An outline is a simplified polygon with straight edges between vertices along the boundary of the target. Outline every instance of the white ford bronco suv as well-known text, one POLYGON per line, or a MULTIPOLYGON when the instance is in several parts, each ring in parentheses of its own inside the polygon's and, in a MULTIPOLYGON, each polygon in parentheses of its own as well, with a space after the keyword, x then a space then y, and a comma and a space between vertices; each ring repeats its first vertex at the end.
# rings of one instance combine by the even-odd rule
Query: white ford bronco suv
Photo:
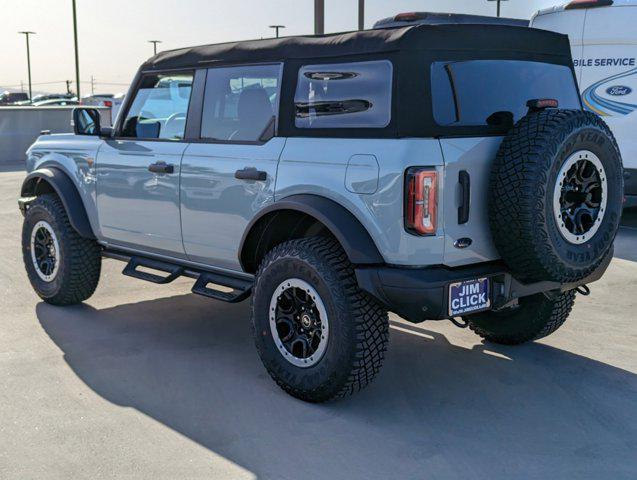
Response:
POLYGON ((194 47, 162 52, 142 64, 113 128, 101 126, 98 111, 81 107, 74 111, 74 134, 42 135, 28 151, 27 171, 19 202, 24 218, 22 243, 25 267, 35 292, 50 305, 72 305, 90 298, 98 283, 103 256, 127 262, 123 274, 156 283, 167 283, 182 275, 194 279, 193 293, 233 303, 250 297, 254 341, 267 371, 285 391, 306 401, 321 402, 352 393, 366 386, 380 370, 388 340, 388 310, 412 322, 450 319, 494 343, 516 344, 543 337, 558 329, 570 313, 577 292, 588 294, 588 284, 600 278, 610 262, 622 206, 623 174, 620 154, 612 134, 599 117, 582 109, 567 36, 512 25, 418 25, 330 35, 295 37, 194 47))

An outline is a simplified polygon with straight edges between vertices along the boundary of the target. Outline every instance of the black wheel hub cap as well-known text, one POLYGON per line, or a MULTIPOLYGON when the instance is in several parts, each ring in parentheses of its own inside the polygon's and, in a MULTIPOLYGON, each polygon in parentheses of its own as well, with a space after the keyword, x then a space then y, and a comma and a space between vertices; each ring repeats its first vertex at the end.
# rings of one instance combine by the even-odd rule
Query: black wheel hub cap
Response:
POLYGON ((41 227, 37 229, 35 234, 34 245, 36 264, 37 268, 46 276, 50 276, 54 272, 57 260, 57 254, 53 239, 48 229, 41 227))
POLYGON ((304 359, 311 357, 316 351, 321 340, 322 327, 316 305, 307 292, 297 287, 292 287, 287 289, 278 297, 275 315, 276 321, 276 328, 279 338, 288 352, 297 358, 304 359))

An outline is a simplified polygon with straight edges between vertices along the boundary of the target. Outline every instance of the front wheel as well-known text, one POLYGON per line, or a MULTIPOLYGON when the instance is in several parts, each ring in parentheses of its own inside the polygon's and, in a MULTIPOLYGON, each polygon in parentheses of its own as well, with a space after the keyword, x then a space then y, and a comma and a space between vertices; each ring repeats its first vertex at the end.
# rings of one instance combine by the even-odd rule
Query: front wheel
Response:
POLYGON ((70 305, 79 303, 89 298, 93 293, 98 284, 101 268, 101 260, 100 247, 95 241, 81 237, 72 227, 61 200, 55 194, 47 194, 39 197, 29 206, 24 219, 22 235, 23 258, 28 277, 34 290, 45 302, 56 305, 70 305))
POLYGON ((571 290, 550 298, 541 293, 520 299, 517 307, 512 308, 497 312, 490 311, 464 317, 471 329, 486 340, 495 343, 513 345, 543 338, 555 332, 567 319, 572 309, 575 298, 575 291, 571 290))
POLYGON ((305 401, 322 402, 351 394, 365 387, 380 370, 388 342, 388 316, 386 311, 358 288, 353 269, 341 247, 333 239, 314 237, 286 242, 276 247, 265 257, 256 276, 251 311, 254 339, 261 359, 268 372, 280 387, 290 394, 305 401))

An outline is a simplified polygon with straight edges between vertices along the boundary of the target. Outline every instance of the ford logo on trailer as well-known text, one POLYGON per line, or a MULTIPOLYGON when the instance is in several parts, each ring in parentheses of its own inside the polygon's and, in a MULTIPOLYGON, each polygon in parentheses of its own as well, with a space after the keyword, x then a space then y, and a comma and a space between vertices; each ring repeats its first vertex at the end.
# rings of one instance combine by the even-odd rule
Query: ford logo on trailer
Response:
POLYGON ((606 93, 613 96, 624 96, 629 94, 633 91, 630 87, 626 86, 612 86, 608 88, 607 87, 606 93))

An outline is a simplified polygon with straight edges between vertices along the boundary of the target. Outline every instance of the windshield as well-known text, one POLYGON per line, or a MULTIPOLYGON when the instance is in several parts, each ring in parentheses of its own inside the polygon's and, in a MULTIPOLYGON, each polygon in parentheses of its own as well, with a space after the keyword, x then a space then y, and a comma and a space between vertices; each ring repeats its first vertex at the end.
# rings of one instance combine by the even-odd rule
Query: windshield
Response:
POLYGON ((435 122, 442 126, 482 126, 486 125, 508 127, 525 115, 528 110, 526 104, 528 100, 544 98, 556 99, 559 103, 559 108, 570 109, 581 109, 579 95, 572 70, 567 66, 528 61, 498 60, 474 60, 470 61, 436 62, 432 64, 432 97, 435 122))

